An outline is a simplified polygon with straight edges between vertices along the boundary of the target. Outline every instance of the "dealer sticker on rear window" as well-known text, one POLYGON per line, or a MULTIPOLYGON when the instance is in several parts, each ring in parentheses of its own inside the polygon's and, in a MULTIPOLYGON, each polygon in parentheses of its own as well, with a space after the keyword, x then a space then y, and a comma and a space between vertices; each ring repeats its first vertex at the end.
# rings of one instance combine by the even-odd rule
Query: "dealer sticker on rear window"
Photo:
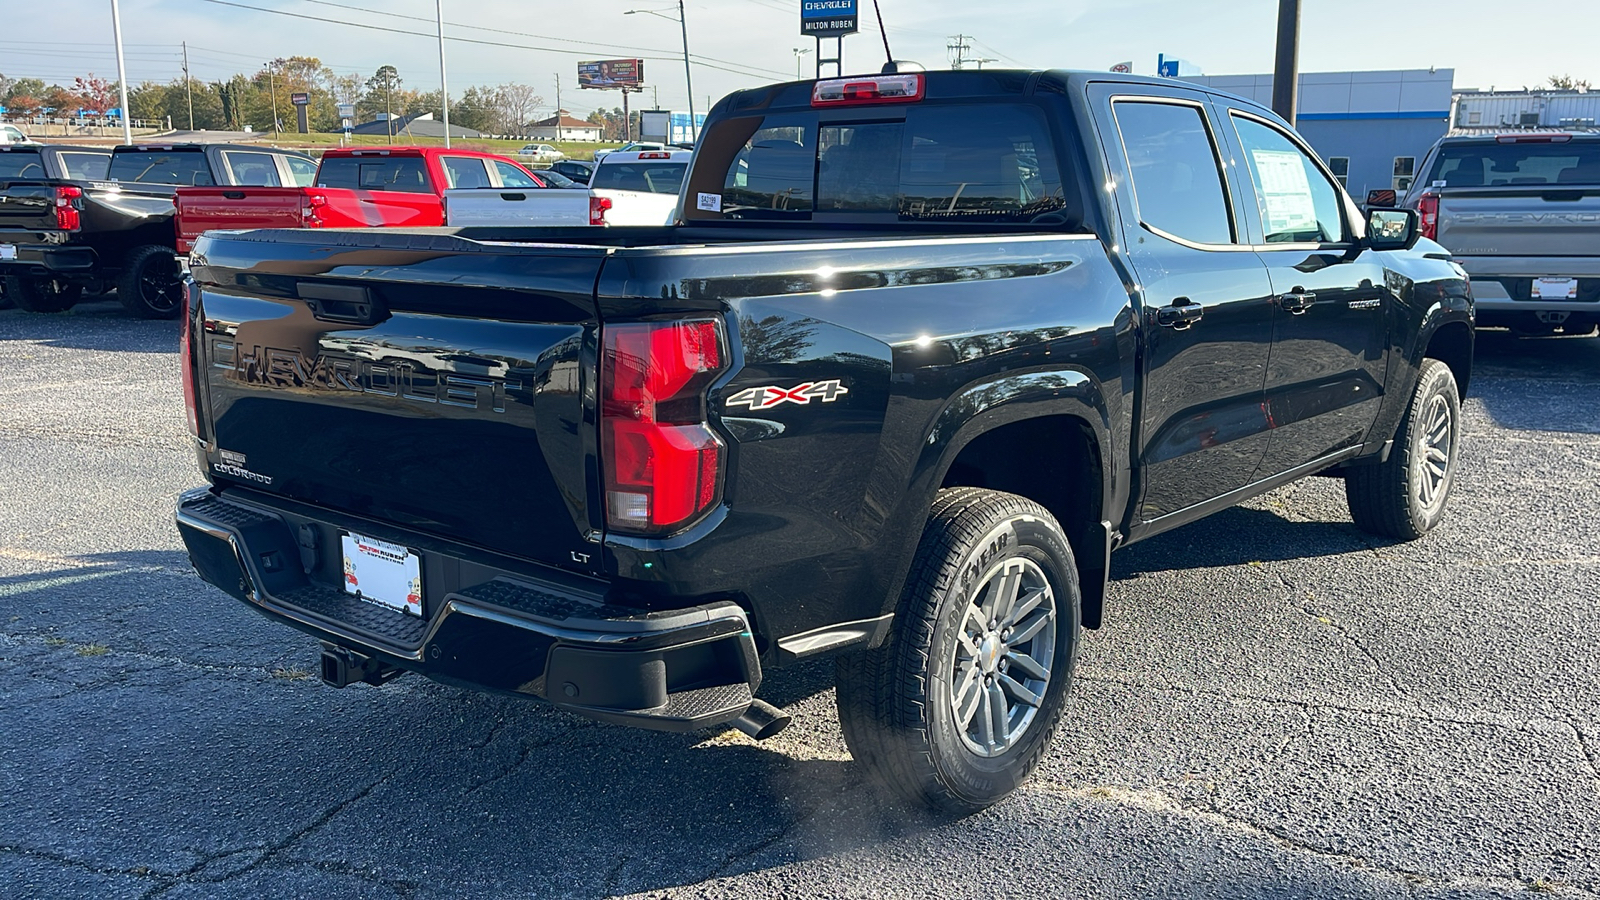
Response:
POLYGON ((718 212, 722 212, 722 198, 720 194, 708 193, 698 193, 697 204, 698 209, 707 211, 718 212))

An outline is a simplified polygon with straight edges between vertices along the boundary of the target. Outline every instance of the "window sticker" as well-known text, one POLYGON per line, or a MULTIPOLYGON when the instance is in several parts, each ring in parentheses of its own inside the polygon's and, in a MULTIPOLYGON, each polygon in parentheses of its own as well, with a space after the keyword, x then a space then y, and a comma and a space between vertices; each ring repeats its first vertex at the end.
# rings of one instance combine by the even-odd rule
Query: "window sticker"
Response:
POLYGON ((1252 149, 1251 153, 1260 181, 1266 235, 1306 232, 1318 233, 1319 229, 1314 200, 1301 156, 1298 152, 1261 149, 1252 149))
POLYGON ((701 210, 716 212, 722 212, 722 196, 719 194, 700 192, 697 198, 697 208, 701 210))

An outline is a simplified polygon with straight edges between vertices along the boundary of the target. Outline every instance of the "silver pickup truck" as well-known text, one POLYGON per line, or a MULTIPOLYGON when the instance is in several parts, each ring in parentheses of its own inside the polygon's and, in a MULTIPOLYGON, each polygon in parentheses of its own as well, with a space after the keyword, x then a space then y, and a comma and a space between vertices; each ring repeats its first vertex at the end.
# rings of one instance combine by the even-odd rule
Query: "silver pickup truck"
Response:
POLYGON ((1522 334, 1590 334, 1600 322, 1600 133, 1523 132, 1484 136, 1446 136, 1425 156, 1418 179, 1401 203, 1420 212, 1423 234, 1446 247, 1471 276, 1479 326, 1508 327, 1522 334))

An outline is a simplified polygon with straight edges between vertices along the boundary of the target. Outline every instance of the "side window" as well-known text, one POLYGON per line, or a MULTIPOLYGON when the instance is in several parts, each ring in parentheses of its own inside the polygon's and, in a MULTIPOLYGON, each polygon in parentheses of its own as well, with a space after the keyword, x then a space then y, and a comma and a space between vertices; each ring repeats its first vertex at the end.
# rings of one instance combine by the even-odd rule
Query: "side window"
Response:
POLYGON ((477 158, 447 157, 442 158, 449 188, 482 188, 491 186, 483 160, 477 158))
POLYGON ((518 188, 533 188, 542 187, 539 183, 520 168, 507 162, 496 160, 493 164, 503 187, 518 188))
POLYGON ((1343 241, 1345 234, 1338 191, 1303 150, 1279 130, 1257 121, 1235 115, 1233 119, 1255 187, 1266 243, 1330 243, 1343 241))
POLYGON ((1127 155, 1136 205, 1142 224, 1167 234, 1202 244, 1233 244, 1234 238, 1220 162, 1201 108, 1192 105, 1119 100, 1113 109, 1127 155))
POLYGON ((1329 157, 1327 161, 1330 170, 1341 186, 1348 188, 1349 157, 1329 157))
POLYGON ((315 161, 291 156, 285 158, 295 185, 299 187, 309 187, 314 184, 317 171, 317 165, 315 161))
POLYGON ((1393 172, 1394 178, 1393 183, 1394 189, 1398 192, 1408 191, 1414 179, 1415 157, 1395 157, 1393 172))
POLYGON ((72 179, 101 181, 106 178, 110 163, 110 155, 102 153, 62 153, 60 158, 67 178, 72 179))
POLYGON ((724 179, 721 204, 725 215, 747 218, 805 218, 813 207, 813 185, 817 152, 813 129, 804 124, 785 124, 775 117, 753 133, 738 152, 724 179))
POLYGON ((224 151, 222 155, 231 173, 234 184, 242 186, 266 186, 275 187, 282 186, 274 155, 265 153, 236 151, 224 151))

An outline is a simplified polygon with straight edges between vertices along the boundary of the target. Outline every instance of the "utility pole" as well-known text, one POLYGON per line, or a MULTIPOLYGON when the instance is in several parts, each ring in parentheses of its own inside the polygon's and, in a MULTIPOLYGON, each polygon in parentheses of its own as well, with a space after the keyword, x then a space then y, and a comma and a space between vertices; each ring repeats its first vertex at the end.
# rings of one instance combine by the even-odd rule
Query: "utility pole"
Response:
POLYGON ((443 122, 445 134, 444 144, 446 149, 451 148, 451 141, 449 121, 449 95, 447 81, 443 30, 442 7, 442 0, 436 0, 436 13, 440 63, 443 122))
POLYGON ((269 88, 272 107, 271 112, 274 139, 276 139, 279 130, 276 104, 275 83, 275 67, 269 64, 269 88))
POLYGON ((959 34, 950 37, 951 43, 946 46, 951 63, 951 70, 962 70, 967 60, 968 42, 969 36, 959 34))
POLYGON ((555 77, 556 97, 557 100, 555 113, 556 139, 559 143, 562 139, 562 112, 560 95, 561 89, 561 77, 558 73, 555 77))
POLYGON ((653 109, 660 110, 659 97, 659 91, 658 86, 652 86, 653 100, 653 109))
POLYGON ((1277 33, 1277 40, 1273 87, 1272 109, 1291 125, 1295 124, 1297 113, 1298 65, 1298 36, 1300 20, 1300 0, 1280 0, 1277 33))
POLYGON ((118 0, 111 0, 114 33, 118 70, 122 125, 125 144, 131 144, 131 125, 126 70, 125 66, 118 0))
POLYGON ((392 110, 392 78, 385 78, 385 85, 386 90, 385 105, 386 117, 385 121, 387 136, 388 138, 387 143, 392 146, 394 142, 394 128, 392 110))
POLYGON ((678 1, 680 23, 682 30, 689 113, 689 131, 691 144, 697 144, 696 125, 693 101, 692 78, 690 70, 690 55, 686 19, 683 0, 678 1))
POLYGON ((192 133, 194 129, 194 120, 192 96, 192 82, 188 62, 186 41, 182 42, 183 50, 183 69, 184 75, 188 109, 189 129, 192 133))

